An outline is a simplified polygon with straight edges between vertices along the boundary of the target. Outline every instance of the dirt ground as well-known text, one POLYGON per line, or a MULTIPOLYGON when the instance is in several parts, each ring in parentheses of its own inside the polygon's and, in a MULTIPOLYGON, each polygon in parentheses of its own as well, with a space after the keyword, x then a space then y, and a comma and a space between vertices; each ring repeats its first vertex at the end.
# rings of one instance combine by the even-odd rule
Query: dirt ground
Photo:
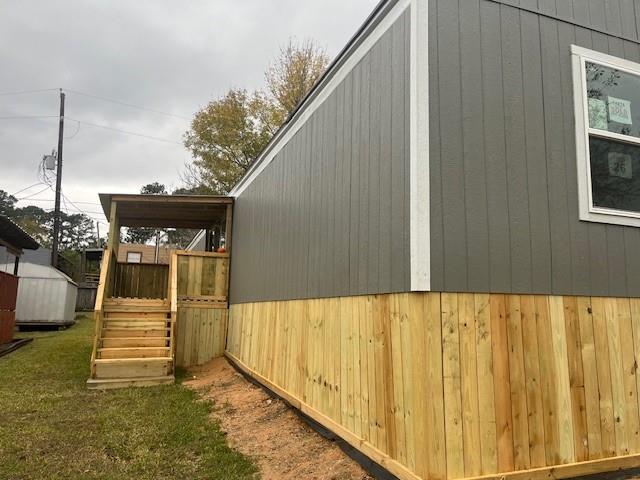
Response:
POLYGON ((322 480, 356 480, 373 479, 358 464, 351 459, 334 443, 324 438, 314 431, 283 402, 269 396, 265 391, 249 382, 223 358, 218 358, 204 366, 189 370, 194 378, 184 383, 215 403, 213 415, 221 424, 221 428, 226 434, 230 445, 256 461, 261 471, 262 479, 269 480, 317 479, 322 480))

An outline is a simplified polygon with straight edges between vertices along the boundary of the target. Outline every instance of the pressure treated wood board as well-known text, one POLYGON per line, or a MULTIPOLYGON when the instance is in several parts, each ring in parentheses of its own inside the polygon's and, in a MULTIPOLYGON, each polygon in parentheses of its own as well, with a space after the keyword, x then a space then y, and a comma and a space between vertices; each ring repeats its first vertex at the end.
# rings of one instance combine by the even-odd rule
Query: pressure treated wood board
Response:
POLYGON ((538 478, 561 478, 640 466, 639 422, 640 408, 636 359, 640 353, 640 301, 627 299, 459 293, 407 293, 399 294, 240 304, 231 306, 228 330, 227 354, 252 375, 401 478, 538 478))
POLYGON ((201 365, 224 354, 226 334, 228 311, 224 309, 178 308, 178 314, 176 338, 177 343, 176 354, 176 364, 181 367, 201 365))
POLYGON ((175 262, 177 271, 176 298, 177 303, 176 340, 176 365, 186 367, 201 365, 219 356, 223 356, 227 337, 227 327, 228 313, 227 306, 229 255, 177 252, 175 262))

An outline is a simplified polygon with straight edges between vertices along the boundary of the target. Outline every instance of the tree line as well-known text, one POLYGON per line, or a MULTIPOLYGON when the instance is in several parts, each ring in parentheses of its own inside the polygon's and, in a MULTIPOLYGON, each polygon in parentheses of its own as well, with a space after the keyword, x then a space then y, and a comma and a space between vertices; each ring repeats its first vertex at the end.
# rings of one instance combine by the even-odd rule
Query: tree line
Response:
MULTIPOLYGON (((54 212, 45 210, 39 207, 32 205, 21 207, 16 206, 18 201, 16 197, 0 189, 0 215, 4 215, 10 218, 37 241, 42 247, 51 248, 53 233, 54 212)), ((76 214, 61 212, 61 224, 59 242, 61 251, 70 250, 76 251, 86 247, 96 246, 100 245, 93 219, 85 214, 80 213, 76 214)))

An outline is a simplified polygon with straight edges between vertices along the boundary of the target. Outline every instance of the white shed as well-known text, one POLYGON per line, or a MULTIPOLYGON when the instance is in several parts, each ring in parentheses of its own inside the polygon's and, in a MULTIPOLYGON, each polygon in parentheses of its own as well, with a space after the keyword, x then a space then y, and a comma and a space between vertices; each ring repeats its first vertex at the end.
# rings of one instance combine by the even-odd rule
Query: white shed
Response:
MULTIPOLYGON (((20 262, 18 273, 19 279, 16 312, 16 325, 69 325, 74 323, 75 309, 77 293, 77 284, 68 276, 51 266, 42 265, 26 262, 20 262)), ((0 264, 0 270, 7 272, 13 272, 13 263, 9 264, 0 264)))

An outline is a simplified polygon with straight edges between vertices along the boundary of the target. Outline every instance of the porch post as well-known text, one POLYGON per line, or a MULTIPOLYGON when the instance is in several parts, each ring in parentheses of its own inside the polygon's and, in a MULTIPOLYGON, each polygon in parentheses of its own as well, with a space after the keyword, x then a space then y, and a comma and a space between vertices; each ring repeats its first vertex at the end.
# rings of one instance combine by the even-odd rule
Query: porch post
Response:
POLYGON ((112 201, 111 206, 109 222, 109 230, 108 247, 117 257, 119 242, 119 238, 120 228, 117 213, 117 202, 112 201))
POLYGON ((225 237, 225 245, 226 253, 231 254, 231 244, 232 222, 232 204, 228 204, 226 210, 226 221, 224 239, 225 237))

